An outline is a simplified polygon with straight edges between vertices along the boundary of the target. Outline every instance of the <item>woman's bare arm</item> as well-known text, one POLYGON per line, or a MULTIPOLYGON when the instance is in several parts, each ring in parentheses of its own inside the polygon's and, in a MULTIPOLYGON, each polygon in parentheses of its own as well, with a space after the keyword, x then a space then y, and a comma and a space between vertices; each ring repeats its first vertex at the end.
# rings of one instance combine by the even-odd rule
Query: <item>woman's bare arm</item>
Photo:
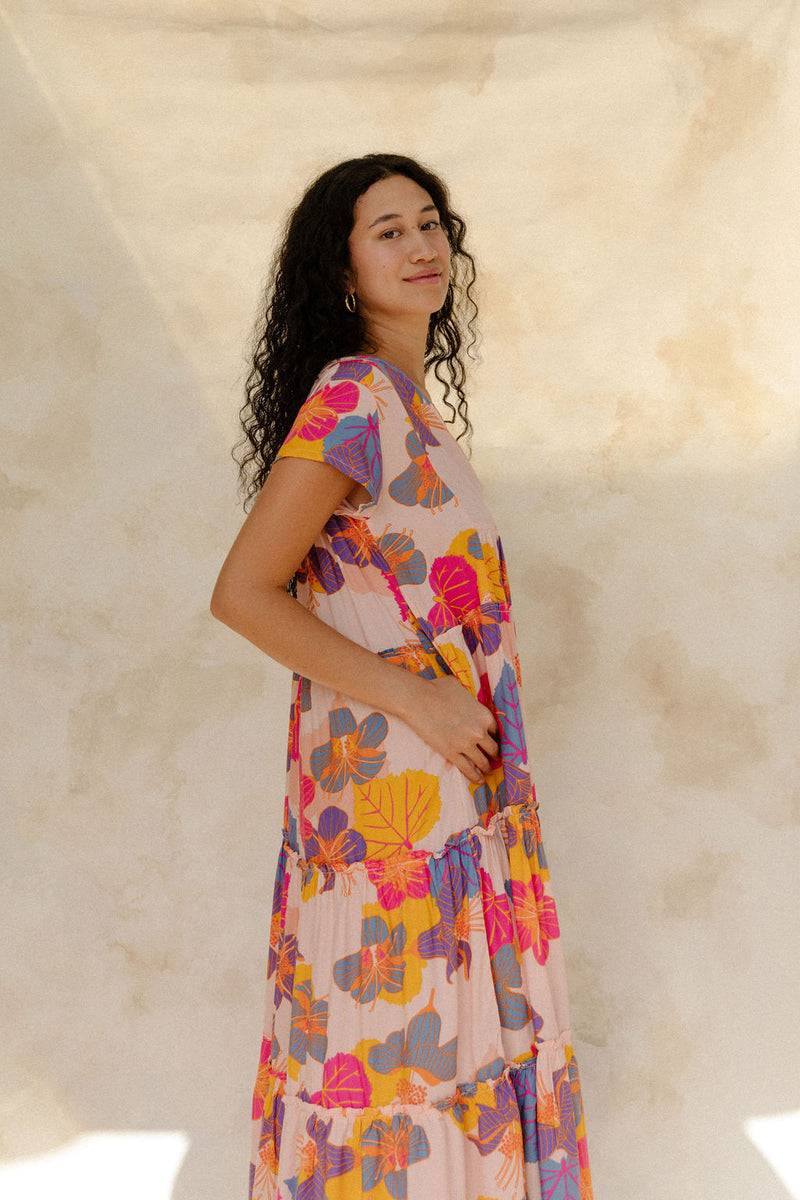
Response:
POLYGON ((286 586, 331 514, 346 497, 359 498, 365 490, 331 465, 294 458, 278 459, 246 519, 221 569, 211 600, 211 613, 282 665, 370 707, 399 716, 430 745, 460 769, 467 778, 478 783, 499 751, 493 735, 498 731, 493 715, 452 677, 429 681, 384 659, 330 627, 286 592, 286 586))

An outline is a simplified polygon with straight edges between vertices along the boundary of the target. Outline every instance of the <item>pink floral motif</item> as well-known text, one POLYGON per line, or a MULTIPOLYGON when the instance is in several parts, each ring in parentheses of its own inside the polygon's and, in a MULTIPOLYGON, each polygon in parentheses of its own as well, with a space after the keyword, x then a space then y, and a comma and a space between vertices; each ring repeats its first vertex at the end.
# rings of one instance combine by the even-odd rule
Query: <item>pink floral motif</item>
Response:
POLYGON ((349 380, 332 385, 328 384, 308 398, 294 428, 296 435, 303 440, 316 441, 323 438, 333 430, 340 414, 352 412, 358 403, 359 393, 358 385, 349 380))
POLYGON ((511 884, 511 896, 516 920, 519 943, 522 950, 531 949, 537 961, 542 964, 547 960, 549 952, 549 941, 559 937, 560 932, 554 900, 545 894, 542 882, 538 875, 533 874, 527 884, 514 880, 511 884))
POLYGON ((480 625, 480 600, 476 573, 473 567, 459 555, 447 555, 435 559, 430 569, 429 582, 437 601, 428 613, 428 620, 437 630, 445 630, 456 625, 480 625))
POLYGON ((422 898, 430 893, 430 874, 427 864, 427 854, 419 853, 413 856, 400 856, 383 859, 368 859, 366 863, 368 876, 377 889, 379 901, 384 908, 391 909, 397 908, 407 897, 422 898))
POLYGON ((312 777, 305 775, 301 775, 300 780, 300 797, 299 801, 300 815, 300 831, 303 839, 307 838, 312 832, 312 827, 311 823, 305 814, 309 806, 313 803, 315 796, 315 782, 312 777))
POLYGON ((338 1053, 326 1062, 323 1071, 323 1081, 321 1090, 310 1095, 309 1101, 329 1108, 341 1106, 358 1108, 369 1106, 371 1099, 372 1087, 362 1063, 354 1054, 338 1053))
POLYGON ((494 955, 504 943, 512 944, 514 939, 513 920, 507 896, 495 893, 489 873, 481 868, 481 898, 490 955, 494 955))

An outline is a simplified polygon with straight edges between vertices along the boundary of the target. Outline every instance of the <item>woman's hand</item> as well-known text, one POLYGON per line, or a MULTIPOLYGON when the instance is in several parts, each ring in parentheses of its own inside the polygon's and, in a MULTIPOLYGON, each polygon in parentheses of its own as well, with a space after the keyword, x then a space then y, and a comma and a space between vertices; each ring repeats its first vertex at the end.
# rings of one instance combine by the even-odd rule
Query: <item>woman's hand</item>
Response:
POLYGON ((416 676, 421 684, 411 710, 403 715, 408 725, 430 746, 459 769, 470 782, 479 783, 492 768, 492 760, 499 758, 498 727, 492 712, 479 701, 452 675, 429 681, 416 676))
POLYGON ((286 585, 333 511, 348 495, 355 504, 361 499, 352 480, 330 465, 291 458, 279 460, 262 488, 224 564, 212 597, 212 613, 285 667, 376 710, 400 716, 427 744, 456 766, 471 783, 480 783, 498 755, 497 724, 492 713, 452 675, 430 681, 384 658, 341 634, 287 594, 286 585))

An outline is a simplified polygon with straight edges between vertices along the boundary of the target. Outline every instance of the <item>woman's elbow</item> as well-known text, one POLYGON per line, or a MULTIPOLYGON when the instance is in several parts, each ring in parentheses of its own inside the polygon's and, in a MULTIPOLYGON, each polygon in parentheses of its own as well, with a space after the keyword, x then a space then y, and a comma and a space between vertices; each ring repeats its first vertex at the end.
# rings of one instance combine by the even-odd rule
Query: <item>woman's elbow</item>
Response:
POLYGON ((209 606, 211 615, 216 619, 226 624, 228 623, 229 606, 230 602, 227 591, 218 581, 212 593, 209 606))
POLYGON ((274 619, 272 614, 273 598, 277 598, 279 605, 281 594, 285 593, 285 587, 259 586, 248 586, 238 585, 223 574, 217 581, 212 594, 209 607, 212 616, 223 623, 236 630, 251 623, 253 619, 274 619))
POLYGON ((226 625, 233 625, 236 621, 237 613, 241 612, 243 602, 246 598, 246 590, 237 584, 236 579, 228 569, 223 569, 216 582, 210 600, 210 611, 212 616, 226 625))

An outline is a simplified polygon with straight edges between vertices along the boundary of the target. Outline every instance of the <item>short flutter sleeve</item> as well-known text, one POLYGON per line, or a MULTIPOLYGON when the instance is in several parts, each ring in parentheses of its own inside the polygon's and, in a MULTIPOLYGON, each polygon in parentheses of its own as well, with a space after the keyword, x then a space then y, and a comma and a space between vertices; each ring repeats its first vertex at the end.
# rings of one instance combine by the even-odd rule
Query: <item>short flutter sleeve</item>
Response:
POLYGON ((349 359, 328 365, 322 373, 299 411, 294 423, 277 456, 298 458, 328 463, 356 482, 366 487, 373 503, 377 502, 382 484, 382 463, 379 407, 373 385, 373 364, 359 359, 349 359))

